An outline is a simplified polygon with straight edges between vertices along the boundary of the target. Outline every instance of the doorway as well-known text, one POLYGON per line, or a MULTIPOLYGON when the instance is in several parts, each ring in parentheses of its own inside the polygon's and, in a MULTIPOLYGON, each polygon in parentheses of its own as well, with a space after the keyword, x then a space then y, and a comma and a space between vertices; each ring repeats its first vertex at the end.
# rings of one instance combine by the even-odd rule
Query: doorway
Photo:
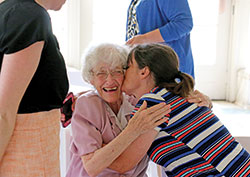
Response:
POLYGON ((195 70, 196 84, 196 88, 210 97, 210 98, 218 100, 226 100, 227 70, 228 54, 230 30, 231 4, 231 0, 202 0, 204 1, 196 0, 189 0, 189 3, 193 17, 194 26, 191 32, 191 38, 192 48, 194 60, 195 70))

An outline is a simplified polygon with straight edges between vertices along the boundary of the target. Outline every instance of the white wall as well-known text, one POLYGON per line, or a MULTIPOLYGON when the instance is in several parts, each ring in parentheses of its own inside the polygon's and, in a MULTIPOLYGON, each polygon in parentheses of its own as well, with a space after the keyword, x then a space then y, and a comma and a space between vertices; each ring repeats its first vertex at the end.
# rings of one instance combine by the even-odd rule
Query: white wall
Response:
POLYGON ((234 14, 233 14, 231 30, 232 30, 230 38, 230 45, 228 57, 229 57, 228 67, 229 73, 227 80, 228 80, 227 96, 226 99, 232 102, 235 101, 237 92, 237 75, 239 70, 243 68, 249 67, 250 56, 249 51, 250 53, 250 45, 249 47, 250 41, 250 27, 249 29, 250 23, 250 0, 235 0, 233 1, 234 5, 234 14))

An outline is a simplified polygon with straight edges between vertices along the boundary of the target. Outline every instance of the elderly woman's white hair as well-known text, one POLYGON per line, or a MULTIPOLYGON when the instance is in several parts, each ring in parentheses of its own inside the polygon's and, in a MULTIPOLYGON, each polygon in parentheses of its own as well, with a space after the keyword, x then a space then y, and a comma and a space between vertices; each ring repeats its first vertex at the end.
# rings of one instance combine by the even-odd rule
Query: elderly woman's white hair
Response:
POLYGON ((92 77, 93 69, 97 67, 99 63, 104 63, 108 64, 111 68, 120 67, 124 68, 127 64, 127 58, 129 50, 128 47, 110 43, 103 43, 96 45, 92 46, 86 50, 83 56, 83 61, 82 76, 85 81, 89 83, 90 83, 92 77))

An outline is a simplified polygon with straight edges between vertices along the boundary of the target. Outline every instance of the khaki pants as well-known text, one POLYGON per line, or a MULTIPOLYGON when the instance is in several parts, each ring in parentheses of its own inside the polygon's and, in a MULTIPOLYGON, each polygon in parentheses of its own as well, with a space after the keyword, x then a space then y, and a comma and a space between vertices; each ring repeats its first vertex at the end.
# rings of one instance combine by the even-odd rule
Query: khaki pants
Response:
POLYGON ((54 109, 54 110, 42 112, 27 114, 18 114, 14 131, 11 139, 6 150, 0 165, 0 177, 60 177, 59 146, 59 140, 60 124, 59 120, 60 116, 60 112, 59 109, 54 109))

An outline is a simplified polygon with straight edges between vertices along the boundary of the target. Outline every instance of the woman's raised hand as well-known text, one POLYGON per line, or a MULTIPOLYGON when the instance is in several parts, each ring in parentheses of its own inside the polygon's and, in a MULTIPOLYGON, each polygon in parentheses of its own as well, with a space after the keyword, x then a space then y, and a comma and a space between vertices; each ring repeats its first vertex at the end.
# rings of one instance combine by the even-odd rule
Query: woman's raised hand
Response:
POLYGON ((153 106, 149 108, 147 108, 147 103, 148 102, 144 101, 140 108, 135 114, 133 118, 129 121, 127 128, 129 129, 138 135, 142 134, 148 131, 153 129, 159 125, 167 121, 168 119, 169 118, 164 115, 166 115, 171 111, 170 109, 170 105, 165 105, 167 104, 163 102, 153 106))

